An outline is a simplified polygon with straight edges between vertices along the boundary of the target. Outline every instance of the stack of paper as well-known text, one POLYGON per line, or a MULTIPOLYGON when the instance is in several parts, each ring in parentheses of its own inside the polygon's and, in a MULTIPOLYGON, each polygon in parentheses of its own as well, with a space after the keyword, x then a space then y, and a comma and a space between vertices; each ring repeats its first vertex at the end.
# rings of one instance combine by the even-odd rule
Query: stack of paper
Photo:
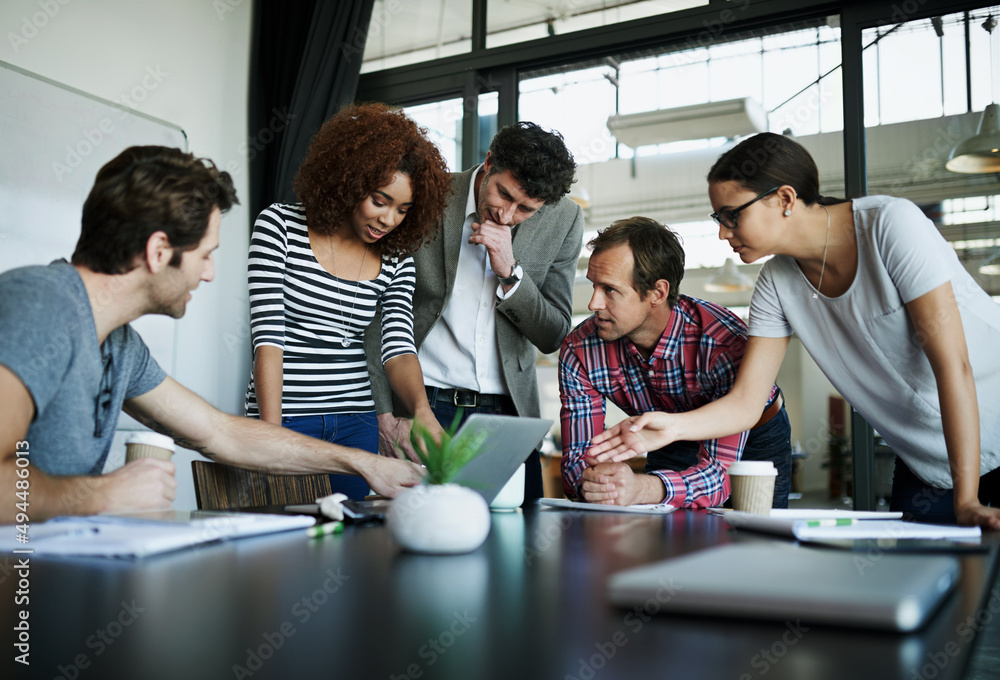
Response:
POLYGON ((906 539, 941 539, 978 540, 981 536, 981 528, 950 525, 935 525, 901 521, 901 513, 800 510, 772 510, 769 516, 734 511, 725 514, 724 518, 729 527, 786 536, 800 540, 906 539))

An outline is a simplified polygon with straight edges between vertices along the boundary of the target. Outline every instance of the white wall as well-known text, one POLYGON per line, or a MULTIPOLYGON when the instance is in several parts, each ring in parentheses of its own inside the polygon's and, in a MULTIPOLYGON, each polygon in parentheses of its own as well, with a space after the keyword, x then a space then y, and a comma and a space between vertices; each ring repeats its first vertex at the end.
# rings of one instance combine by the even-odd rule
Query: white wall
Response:
MULTIPOLYGON (((4 0, 0 5, 0 60, 91 94, 129 106, 182 127, 188 135, 190 152, 210 158, 233 174, 239 196, 245 205, 248 198, 246 156, 240 151, 248 136, 247 104, 251 3, 240 0, 173 0, 169 2, 136 2, 132 0, 4 0)), ((249 367, 247 291, 245 282, 249 219, 245 206, 237 206, 224 218, 220 249, 216 253, 216 280, 197 289, 178 328, 175 378, 224 411, 240 414, 249 367)), ((183 451, 175 458, 178 470, 178 509, 195 507, 190 468, 191 452, 183 451)), ((123 449, 114 447, 111 464, 123 457, 123 449)))

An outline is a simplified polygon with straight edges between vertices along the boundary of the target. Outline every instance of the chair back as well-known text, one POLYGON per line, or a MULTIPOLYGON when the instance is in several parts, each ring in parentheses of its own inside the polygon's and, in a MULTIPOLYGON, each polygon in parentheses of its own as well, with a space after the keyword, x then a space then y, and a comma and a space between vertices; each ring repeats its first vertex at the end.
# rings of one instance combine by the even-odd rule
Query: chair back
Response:
POLYGON ((325 474, 316 474, 296 476, 275 475, 235 468, 224 464, 193 460, 192 465, 197 507, 203 510, 226 510, 257 506, 271 506, 314 503, 316 499, 332 493, 329 476, 325 474))

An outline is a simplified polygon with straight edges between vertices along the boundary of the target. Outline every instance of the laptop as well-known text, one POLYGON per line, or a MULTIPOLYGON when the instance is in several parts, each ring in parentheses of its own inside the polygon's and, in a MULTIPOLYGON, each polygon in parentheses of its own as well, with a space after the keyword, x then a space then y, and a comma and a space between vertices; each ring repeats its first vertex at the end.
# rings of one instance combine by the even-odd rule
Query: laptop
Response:
POLYGON ((607 585, 611 602, 622 607, 644 606, 655 600, 660 612, 763 619, 867 628, 906 632, 922 628, 955 585, 959 574, 959 562, 952 556, 881 554, 877 560, 859 559, 858 553, 763 542, 724 545, 614 574, 607 585))
MULTIPOLYGON (((473 414, 462 425, 456 433, 455 438, 484 436, 481 453, 462 468, 452 482, 469 488, 479 493, 489 506, 497 496, 519 467, 539 445, 553 424, 551 420, 537 418, 483 414, 473 414)), ((384 518, 390 499, 359 501, 344 501, 343 506, 347 518, 358 521, 384 518)))

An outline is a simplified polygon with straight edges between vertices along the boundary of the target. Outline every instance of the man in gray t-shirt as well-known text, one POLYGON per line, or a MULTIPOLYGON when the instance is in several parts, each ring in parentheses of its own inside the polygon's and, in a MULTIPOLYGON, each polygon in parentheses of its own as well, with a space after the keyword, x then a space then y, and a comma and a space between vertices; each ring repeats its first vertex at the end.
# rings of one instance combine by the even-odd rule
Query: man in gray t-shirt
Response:
POLYGON ((208 161, 165 147, 131 147, 100 169, 83 209, 81 235, 70 263, 60 260, 49 265, 15 269, 0 275, 0 481, 0 523, 11 523, 22 502, 36 521, 52 516, 165 507, 175 498, 174 464, 154 459, 138 460, 106 475, 101 474, 121 410, 188 447, 226 464, 283 474, 333 472, 363 475, 375 492, 390 496, 420 480, 420 469, 407 461, 382 458, 360 450, 329 444, 261 421, 223 414, 165 374, 129 323, 144 314, 164 314, 180 319, 195 287, 214 278, 213 251, 218 247, 221 214, 237 201, 231 178, 208 161))

